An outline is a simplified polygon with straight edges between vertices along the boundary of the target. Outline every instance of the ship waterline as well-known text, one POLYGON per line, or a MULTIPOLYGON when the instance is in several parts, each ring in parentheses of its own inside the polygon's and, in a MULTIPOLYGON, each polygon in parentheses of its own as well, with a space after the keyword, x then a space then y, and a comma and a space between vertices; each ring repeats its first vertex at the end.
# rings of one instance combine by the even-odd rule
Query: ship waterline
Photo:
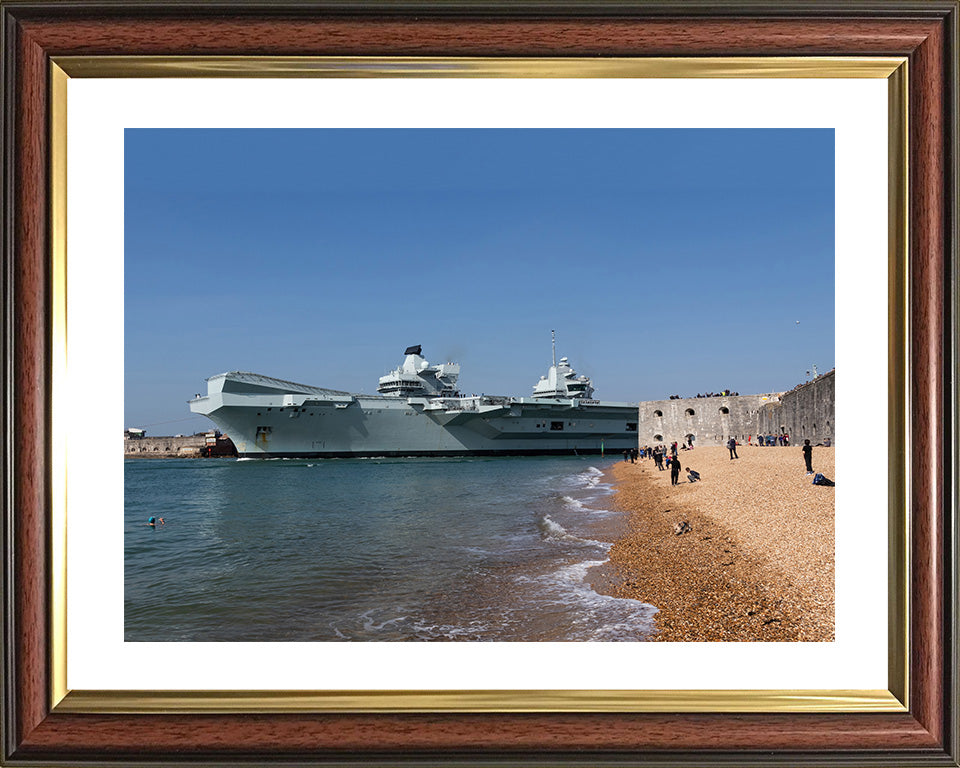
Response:
POLYGON ((208 378, 208 393, 189 402, 192 412, 207 416, 234 441, 241 458, 308 458, 339 457, 592 454, 620 451, 637 446, 638 404, 594 400, 590 379, 576 375, 566 358, 554 363, 536 385, 532 397, 462 396, 456 389, 459 364, 429 365, 418 346, 408 348, 402 365, 379 381, 379 395, 366 395, 300 384, 246 372, 230 372, 208 378))

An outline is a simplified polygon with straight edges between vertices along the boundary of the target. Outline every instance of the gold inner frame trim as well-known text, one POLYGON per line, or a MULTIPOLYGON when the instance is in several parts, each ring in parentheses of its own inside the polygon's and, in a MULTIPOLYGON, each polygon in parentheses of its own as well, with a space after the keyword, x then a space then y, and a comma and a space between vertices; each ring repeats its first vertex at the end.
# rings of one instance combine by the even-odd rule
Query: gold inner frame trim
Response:
POLYGON ((51 342, 51 508, 50 512, 51 586, 51 694, 53 703, 66 696, 67 659, 66 594, 67 571, 67 431, 64 421, 67 366, 67 276, 66 272, 67 188, 66 180, 67 122, 67 89, 68 77, 61 68, 52 64, 49 83, 51 106, 50 144, 50 164, 51 310, 52 337, 51 342))
POLYGON ((906 379, 908 256, 908 93, 907 60, 902 57, 611 58, 599 59, 380 57, 239 57, 78 56, 52 58, 50 76, 50 218, 52 291, 51 514, 51 706, 56 712, 120 713, 365 712, 905 712, 909 687, 909 519, 906 504, 909 476, 903 453, 890 452, 889 489, 888 690, 678 690, 198 691, 70 690, 67 685, 67 461, 64 396, 67 367, 67 258, 66 243, 67 167, 67 86, 70 78, 458 77, 533 78, 869 78, 888 80, 888 262, 890 437, 906 445, 909 434, 906 379))
POLYGON ((903 451, 890 451, 888 462, 888 545, 889 555, 888 578, 888 683, 891 691, 904 705, 909 705, 909 631, 911 514, 907 500, 909 496, 909 457, 912 452, 909 401, 909 379, 906 374, 910 334, 909 303, 909 163, 908 142, 909 64, 905 62, 888 79, 888 392, 888 444, 905 446, 903 451))
POLYGON ((252 78, 305 77, 382 78, 386 77, 465 78, 755 78, 887 78, 906 62, 903 57, 808 57, 576 58, 324 57, 279 56, 275 57, 214 56, 206 57, 153 56, 61 56, 52 59, 69 77, 154 78, 203 78, 236 77, 252 78))
POLYGON ((576 690, 384 691, 72 691, 57 708, 57 712, 76 713, 210 713, 233 714, 255 712, 343 713, 520 712, 560 713, 565 712, 708 712, 731 713, 762 712, 902 712, 907 710, 889 691, 849 690, 817 691, 755 690, 576 690))

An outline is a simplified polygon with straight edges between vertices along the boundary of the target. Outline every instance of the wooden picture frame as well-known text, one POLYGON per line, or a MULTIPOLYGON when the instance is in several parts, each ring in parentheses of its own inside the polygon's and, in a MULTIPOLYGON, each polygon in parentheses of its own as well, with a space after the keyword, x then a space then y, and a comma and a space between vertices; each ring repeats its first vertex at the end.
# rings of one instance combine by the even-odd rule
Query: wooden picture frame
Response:
POLYGON ((188 763, 407 764, 795 764, 958 765, 956 438, 957 264, 957 2, 816 2, 703 4, 520 2, 500 5, 491 3, 315 2, 270 5, 258 2, 0 2, 2 13, 3 152, 4 578, 3 762, 11 765, 188 763), (52 370, 57 360, 51 253, 58 245, 50 178, 62 138, 49 129, 57 57, 195 56, 688 57, 853 56, 906 57, 908 64, 908 268, 903 287, 909 319, 905 350, 908 430, 888 449, 907 463, 906 506, 909 511, 908 710, 875 712, 753 712, 493 711, 309 712, 301 711, 165 712, 163 706, 119 712, 56 707, 52 671, 59 663, 50 595, 56 587, 50 543, 56 460, 51 439, 52 370))

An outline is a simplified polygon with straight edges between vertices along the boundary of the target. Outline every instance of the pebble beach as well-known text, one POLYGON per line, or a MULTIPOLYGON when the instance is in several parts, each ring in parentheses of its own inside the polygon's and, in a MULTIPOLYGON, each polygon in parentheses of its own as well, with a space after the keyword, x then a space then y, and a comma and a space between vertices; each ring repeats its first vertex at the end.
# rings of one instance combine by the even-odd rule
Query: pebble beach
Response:
MULTIPOLYGON (((659 471, 651 459, 638 459, 636 464, 620 461, 610 469, 615 485, 614 505, 628 514, 628 530, 610 549, 610 578, 605 589, 616 596, 636 599, 657 606, 655 641, 790 641, 821 642, 834 640, 834 487, 812 486, 812 476, 806 474, 800 446, 762 447, 743 445, 737 448, 739 459, 731 460, 727 447, 700 447, 680 452, 680 483, 672 487, 669 470, 659 471), (702 480, 693 484, 687 481, 687 466, 700 473, 702 480), (685 533, 675 534, 675 526, 684 521, 690 526, 685 533)), ((814 446, 813 468, 835 481, 833 448, 814 446)))

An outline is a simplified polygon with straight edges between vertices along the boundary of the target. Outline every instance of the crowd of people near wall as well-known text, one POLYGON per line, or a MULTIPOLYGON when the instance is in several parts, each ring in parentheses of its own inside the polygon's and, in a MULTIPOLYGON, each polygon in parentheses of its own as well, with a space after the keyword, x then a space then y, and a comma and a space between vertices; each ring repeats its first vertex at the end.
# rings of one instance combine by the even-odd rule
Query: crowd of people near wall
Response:
MULTIPOLYGON (((732 391, 728 389, 717 393, 711 392, 704 394, 698 393, 694 399, 714 397, 739 396, 739 392, 732 391)), ((689 399, 676 394, 669 396, 669 400, 689 399)))
MULTIPOLYGON (((764 447, 791 446, 790 437, 788 433, 762 435, 761 433, 755 436, 751 434, 739 437, 731 436, 723 443, 729 448, 742 445, 764 447)), ((633 449, 633 461, 637 458, 652 458, 657 451, 674 455, 680 450, 692 450, 694 446, 694 436, 689 434, 683 443, 675 441, 666 446, 662 444, 653 447, 645 446, 638 449, 633 449)), ((831 438, 825 438, 816 445, 831 447, 832 443, 831 438)), ((624 451, 625 460, 630 460, 630 451, 624 451)))
MULTIPOLYGON (((766 435, 758 434, 756 437, 756 444, 762 447, 765 446, 790 446, 789 435, 785 433, 777 435, 766 435)), ((748 444, 751 444, 751 436, 748 434, 748 444)))
MULTIPOLYGON (((692 450, 692 438, 689 438, 689 446, 685 444, 681 445, 675 441, 668 447, 662 444, 653 447, 647 446, 641 448, 624 451, 624 460, 633 463, 638 459, 651 459, 659 471, 669 470, 671 478, 671 484, 676 486, 679 482, 679 474, 682 467, 678 454, 680 450, 692 450)), ((701 480, 699 473, 687 467, 687 480, 692 483, 701 480)))
MULTIPOLYGON (((634 463, 639 459, 650 459, 659 471, 670 470, 671 485, 679 484, 679 474, 682 467, 678 454, 680 450, 693 450, 693 437, 688 435, 688 442, 681 444, 674 440, 669 446, 661 444, 625 450, 623 454, 625 462, 634 463)), ((785 434, 777 435, 757 435, 755 442, 752 435, 747 435, 747 444, 762 446, 790 446, 789 435, 785 434)), ((812 447, 808 438, 801 448, 807 474, 815 474, 812 465, 812 447)), ((742 444, 735 437, 730 437, 726 444, 732 460, 738 459, 737 447, 742 444)), ((702 480, 700 474, 687 466, 687 480, 691 483, 702 480)), ((831 486, 834 482, 817 473, 813 484, 831 486)), ((817 445, 831 446, 828 438, 824 443, 817 445)))

